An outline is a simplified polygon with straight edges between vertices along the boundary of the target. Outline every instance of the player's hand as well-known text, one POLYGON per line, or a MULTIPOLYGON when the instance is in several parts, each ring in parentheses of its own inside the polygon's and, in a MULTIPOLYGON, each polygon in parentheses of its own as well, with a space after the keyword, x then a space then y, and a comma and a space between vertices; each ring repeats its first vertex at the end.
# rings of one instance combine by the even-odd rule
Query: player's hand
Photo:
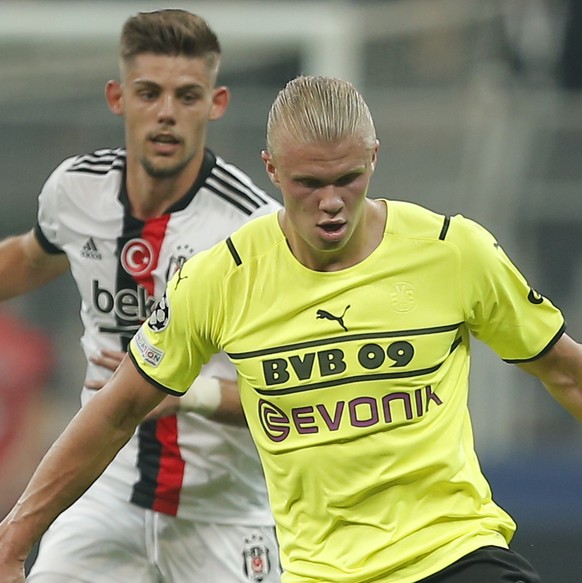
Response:
MULTIPOLYGON (((100 354, 91 356, 89 359, 92 363, 105 368, 113 372, 118 368, 126 353, 122 351, 102 350, 100 354)), ((105 385, 106 379, 101 380, 87 380, 85 383, 85 387, 92 390, 99 390, 105 385)))

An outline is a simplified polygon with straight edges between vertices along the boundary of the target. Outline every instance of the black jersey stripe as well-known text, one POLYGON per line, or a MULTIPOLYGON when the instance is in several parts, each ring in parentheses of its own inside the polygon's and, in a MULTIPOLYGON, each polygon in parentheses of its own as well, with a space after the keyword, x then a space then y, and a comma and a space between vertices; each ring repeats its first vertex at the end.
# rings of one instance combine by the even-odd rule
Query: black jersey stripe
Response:
MULTIPOLYGON (((132 503, 145 508, 152 508, 156 498, 157 479, 160 468, 160 461, 162 457, 163 444, 156 437, 156 420, 143 422, 138 429, 137 436, 138 444, 137 449, 136 468, 139 473, 137 480, 133 485, 130 499, 132 503)), ((124 209, 122 232, 117 239, 117 258, 116 293, 124 290, 138 292, 138 282, 123 268, 122 261, 123 249, 130 240, 141 237, 145 224, 144 222, 132 216, 128 204, 124 209)), ((125 319, 121 315, 116 313, 115 318, 117 329, 127 329, 126 334, 120 334, 121 349, 125 352, 129 352, 128 347, 132 334, 127 332, 136 325, 135 321, 125 319)), ((120 184, 121 192, 125 192, 125 183, 120 184)))
POLYGON ((205 185, 206 188, 221 198, 247 215, 251 215, 255 209, 248 207, 248 204, 244 204, 238 200, 230 194, 212 185, 209 180, 205 185))
POLYGON ((335 346, 340 343, 362 340, 368 340, 414 336, 436 334, 444 333, 456 330, 463 324, 461 323, 425 328, 402 330, 356 334, 345 335, 285 345, 252 351, 247 352, 235 353, 227 352, 228 356, 235 360, 240 360, 291 351, 319 346, 331 345, 335 346))
POLYGON ((140 326, 138 325, 128 325, 106 326, 104 325, 99 327, 99 330, 104 333, 119 334, 128 338, 130 338, 136 333, 140 326))
POLYGON ((504 362, 511 364, 517 364, 531 362, 536 360, 540 358, 546 354, 557 342, 560 338, 565 332, 566 328, 566 323, 564 322, 558 331, 546 346, 539 353, 534 356, 530 358, 524 359, 503 359, 504 362))
POLYGON ((75 170, 79 168, 91 168, 93 167, 99 169, 115 166, 119 166, 123 167, 125 164, 125 160, 121 158, 118 157, 114 158, 102 159, 94 160, 96 159, 85 158, 81 160, 76 160, 71 166, 69 170, 75 170))
POLYGON ((445 240, 450 224, 450 217, 445 215, 444 219, 440 234, 439 235, 439 240, 445 240))
POLYGON ((264 389, 254 388, 255 392, 263 396, 278 396, 298 393, 356 383, 367 382, 379 380, 388 380, 415 377, 433 373, 441 367, 441 363, 428 368, 408 371, 391 372, 383 373, 370 373, 341 378, 298 386, 289 387, 278 389, 264 389))
POLYGON ((458 345, 462 343, 464 337, 460 336, 456 338, 451 347, 450 352, 452 353, 458 346, 458 345))
POLYGON ((228 189, 233 190, 238 194, 243 196, 258 207, 268 203, 265 193, 251 182, 243 180, 239 175, 225 167, 217 164, 213 170, 212 175, 224 185, 228 189))
POLYGON ((100 175, 105 175, 114 170, 123 170, 123 164, 115 165, 116 164, 101 168, 93 167, 84 167, 80 166, 74 169, 71 168, 66 171, 70 172, 83 173, 87 174, 100 175))
POLYGON ((171 395, 180 397, 184 395, 184 393, 171 389, 165 386, 158 381, 149 376, 142 368, 131 351, 127 353, 134 365, 137 371, 146 381, 154 386, 163 392, 171 395))
POLYGON ((226 244, 234 260, 236 265, 239 266, 242 264, 242 260, 235 247, 230 237, 229 236, 226 240, 226 244))
MULTIPOLYGON (((391 372, 369 373, 355 375, 343 378, 339 378, 308 384, 278 389, 265 389, 253 388, 257 393, 264 396, 276 396, 292 394, 338 386, 342 385, 380 380, 380 381, 407 378, 418 377, 433 373, 440 369, 443 363, 441 362, 429 367, 420 369, 391 372)), ((451 346, 450 354, 461 344, 462 338, 457 338, 451 346)))
POLYGON ((161 442, 155 438, 156 430, 156 420, 144 421, 139 427, 138 432, 139 445, 137 465, 139 472, 139 478, 132 490, 130 501, 143 508, 153 508, 156 499, 157 479, 163 447, 161 442))
POLYGON ((82 155, 77 157, 67 172, 80 172, 98 174, 105 174, 113 169, 124 169, 126 160, 126 155, 125 150, 119 149, 115 150, 107 149, 102 149, 89 154, 82 155))
POLYGON ((78 156, 75 161, 76 164, 85 162, 98 164, 113 161, 118 159, 125 160, 126 158, 126 152, 122 149, 103 149, 78 156))
POLYGON ((62 249, 58 248, 47 239, 38 223, 36 223, 34 227, 34 234, 37 240, 45 252, 52 255, 62 254, 66 253, 62 249))
MULTIPOLYGON (((138 450, 136 460, 136 465, 139 475, 132 487, 131 501, 135 504, 174 516, 179 506, 179 497, 183 482, 185 463, 180 452, 180 445, 178 439, 178 422, 176 416, 169 416, 140 424, 137 434, 138 450)), ((124 206, 122 234, 117 239, 118 263, 116 281, 117 293, 134 291, 147 294, 147 298, 153 298, 155 287, 152 272, 131 275, 123 266, 123 258, 128 243, 137 238, 147 240, 152 249, 152 258, 158 258, 165 238, 170 218, 169 214, 143 222, 132 215, 128 206, 124 206)), ((115 317, 117 328, 126 327, 136 324, 135 316, 116 313, 115 317)), ((127 344, 132 336, 121 336, 123 350, 127 352, 127 344)))
POLYGON ((250 196, 249 191, 245 191, 241 189, 237 188, 225 181, 215 174, 214 174, 207 180, 207 185, 214 189, 222 191, 223 194, 242 204, 246 205, 251 211, 251 212, 262 206, 262 203, 250 196))

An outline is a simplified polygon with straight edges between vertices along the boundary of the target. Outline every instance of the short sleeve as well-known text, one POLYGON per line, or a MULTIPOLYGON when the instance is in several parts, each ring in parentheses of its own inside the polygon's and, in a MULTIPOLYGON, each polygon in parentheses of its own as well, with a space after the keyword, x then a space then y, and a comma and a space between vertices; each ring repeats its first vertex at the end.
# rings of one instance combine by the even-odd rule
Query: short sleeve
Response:
POLYGON ((219 278, 212 266, 214 262, 208 251, 204 251, 189 259, 168 283, 165 294, 155 305, 150 317, 140 328, 129 345, 130 356, 142 374, 161 389, 171 394, 180 395, 187 391, 200 371, 201 367, 208 362, 212 355, 220 351, 212 332, 217 327, 216 322, 221 317, 219 278))
POLYGON ((65 161, 56 168, 47 179, 42 188, 38 200, 37 224, 35 227, 35 234, 39 242, 45 251, 52 254, 62 253, 62 246, 59 237, 60 232, 59 227, 60 223, 59 218, 59 201, 61 193, 61 182, 64 171, 70 164, 71 159, 65 161))
POLYGON ((561 335, 565 328, 564 317, 558 308, 547 298, 537 292, 509 258, 491 233, 476 223, 461 216, 454 216, 446 239, 455 245, 460 255, 460 290, 467 325, 474 336, 489 345, 502 359, 512 362, 532 360, 542 355, 561 335))

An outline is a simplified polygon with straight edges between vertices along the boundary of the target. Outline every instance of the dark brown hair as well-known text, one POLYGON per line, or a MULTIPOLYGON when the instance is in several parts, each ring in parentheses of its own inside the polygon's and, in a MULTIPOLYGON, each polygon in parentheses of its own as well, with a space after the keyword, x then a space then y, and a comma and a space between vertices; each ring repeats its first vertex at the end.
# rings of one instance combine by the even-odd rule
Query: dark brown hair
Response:
POLYGON ((138 55, 146 53, 177 56, 182 55, 189 57, 200 57, 207 58, 210 66, 216 65, 220 57, 221 49, 217 36, 202 17, 184 10, 176 9, 165 9, 149 12, 141 12, 127 19, 122 29, 119 50, 119 55, 122 63, 128 64, 138 55))

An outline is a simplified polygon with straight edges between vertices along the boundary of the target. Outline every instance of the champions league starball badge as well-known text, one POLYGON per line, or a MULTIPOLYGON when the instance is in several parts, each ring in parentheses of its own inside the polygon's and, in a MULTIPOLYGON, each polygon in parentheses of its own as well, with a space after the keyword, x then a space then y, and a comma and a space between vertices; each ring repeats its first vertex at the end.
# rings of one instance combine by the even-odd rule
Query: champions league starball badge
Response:
POLYGON ((263 538, 254 532, 251 537, 245 538, 245 544, 243 552, 244 564, 244 571, 246 576, 250 581, 257 582, 262 582, 264 578, 270 571, 270 565, 267 548, 263 542, 263 538))
POLYGON ((164 295, 156 304, 153 308, 150 316, 148 320, 148 324, 149 328, 156 332, 160 332, 166 328, 169 322, 170 316, 170 307, 165 293, 164 295))

